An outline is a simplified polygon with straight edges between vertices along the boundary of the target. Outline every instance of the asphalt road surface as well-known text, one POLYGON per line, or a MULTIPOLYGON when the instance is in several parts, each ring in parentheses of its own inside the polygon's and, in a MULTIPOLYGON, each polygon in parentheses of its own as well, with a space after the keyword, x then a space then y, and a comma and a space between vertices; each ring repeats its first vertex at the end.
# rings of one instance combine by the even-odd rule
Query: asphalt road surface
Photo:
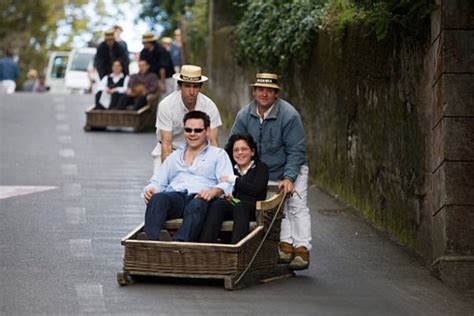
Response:
POLYGON ((151 280, 124 287, 117 285, 116 272, 121 271, 123 250, 119 240, 143 221, 144 205, 139 195, 151 175, 152 165, 150 153, 155 143, 154 133, 137 134, 128 132, 84 132, 85 110, 92 101, 92 96, 74 96, 18 94, 0 97, 0 257, 0 315, 76 315, 80 314, 115 315, 397 315, 474 315, 472 297, 449 288, 432 276, 409 252, 389 241, 338 201, 314 188, 310 189, 313 241, 310 269, 299 273, 294 277, 236 291, 226 291, 220 282, 151 280))

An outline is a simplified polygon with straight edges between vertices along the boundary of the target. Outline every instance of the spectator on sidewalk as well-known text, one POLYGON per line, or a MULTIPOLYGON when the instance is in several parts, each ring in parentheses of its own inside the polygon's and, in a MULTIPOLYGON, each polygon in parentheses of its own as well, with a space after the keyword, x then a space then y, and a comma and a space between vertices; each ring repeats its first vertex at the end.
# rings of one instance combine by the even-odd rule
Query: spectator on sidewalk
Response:
POLYGON ((239 111, 231 131, 231 135, 238 134, 250 134, 256 141, 261 159, 269 168, 271 181, 275 181, 279 188, 291 193, 296 193, 288 200, 285 210, 285 217, 282 222, 279 249, 280 261, 288 263, 292 269, 307 269, 309 265, 309 252, 311 248, 311 226, 309 209, 307 205, 307 193, 308 167, 306 163, 306 147, 304 130, 300 115, 292 105, 279 97, 278 75, 267 73, 258 73, 256 77, 256 82, 252 84, 254 100, 239 111))
POLYGON ((5 53, 5 57, 0 60, 0 84, 5 92, 8 94, 14 93, 16 88, 16 81, 19 75, 19 69, 13 57, 13 53, 11 50, 7 49, 5 53))
POLYGON ((104 31, 104 41, 99 44, 94 61, 94 66, 99 74, 99 78, 101 79, 112 72, 112 62, 115 60, 120 60, 122 64, 124 74, 128 76, 128 70, 129 58, 128 54, 125 50, 115 39, 114 29, 104 31))
POLYGON ((129 79, 129 77, 124 74, 122 65, 120 61, 117 60, 112 63, 112 73, 104 77, 99 84, 98 91, 95 96, 95 109, 103 110, 107 108, 110 109, 114 109, 118 108, 119 101, 125 94, 127 90, 129 79))
POLYGON ((209 79, 202 74, 201 67, 190 65, 183 65, 180 72, 172 76, 178 83, 178 89, 161 101, 158 107, 156 122, 157 143, 151 154, 154 160, 154 173, 158 171, 163 161, 171 154, 172 148, 176 148, 183 144, 185 140, 184 128, 182 118, 187 112, 197 110, 202 111, 209 115, 211 121, 210 125, 209 140, 212 145, 218 146, 218 127, 222 125, 221 118, 216 104, 208 97, 200 92, 203 83, 209 79))
POLYGON ((208 138, 210 131, 210 117, 202 111, 192 111, 187 113, 182 120, 185 133, 185 143, 167 157, 159 171, 153 175, 148 186, 144 190, 144 199, 147 206, 146 210, 144 232, 139 235, 139 239, 164 240, 171 240, 164 227, 167 219, 183 218, 183 222, 172 239, 176 241, 197 241, 206 215, 209 202, 223 194, 228 194, 232 192, 233 183, 227 181, 223 182, 219 179, 231 177, 233 173, 231 162, 226 152, 222 149, 209 144, 208 138))
POLYGON ((183 45, 182 38, 182 34, 180 29, 176 29, 174 32, 174 39, 171 48, 170 53, 174 67, 175 67, 175 72, 179 72, 180 67, 183 63, 182 53, 183 45))
POLYGON ((27 80, 23 83, 22 90, 24 92, 32 92, 33 90, 33 88, 38 77, 38 72, 34 69, 29 69, 27 75, 27 80))
POLYGON ((46 85, 46 75, 45 77, 44 73, 40 73, 33 87, 33 88, 32 92, 39 93, 43 93, 48 91, 49 89, 46 85))
POLYGON ((157 40, 153 33, 147 32, 142 35, 142 42, 144 47, 140 53, 140 60, 147 60, 150 65, 150 69, 158 76, 159 82, 160 100, 164 99, 169 94, 174 91, 174 82, 172 77, 174 73, 174 69, 170 54, 157 40))
POLYGON ((121 97, 117 109, 120 110, 126 110, 129 106, 133 106, 132 110, 136 111, 143 107, 147 104, 147 97, 150 95, 155 95, 158 91, 158 80, 157 75, 150 71, 150 66, 146 60, 139 60, 139 73, 130 76, 127 89, 126 94, 121 97))
POLYGON ((169 53, 174 67, 175 73, 179 73, 179 72, 181 65, 181 61, 180 50, 176 45, 172 38, 168 37, 163 37, 160 42, 163 46, 169 53))

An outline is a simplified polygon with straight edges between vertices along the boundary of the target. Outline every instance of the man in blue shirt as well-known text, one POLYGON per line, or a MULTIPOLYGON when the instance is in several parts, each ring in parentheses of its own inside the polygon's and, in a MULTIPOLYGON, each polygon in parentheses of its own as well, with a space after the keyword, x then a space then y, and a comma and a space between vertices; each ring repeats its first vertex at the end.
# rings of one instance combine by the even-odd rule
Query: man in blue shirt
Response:
POLYGON ((308 268, 309 264, 311 245, 311 223, 309 209, 307 205, 307 193, 308 167, 306 163, 306 146, 304 130, 300 115, 292 105, 279 97, 280 86, 278 84, 278 75, 269 73, 258 73, 256 77, 256 82, 252 84, 254 100, 238 112, 230 134, 250 134, 256 142, 261 159, 269 168, 270 173, 269 179, 277 183, 279 188, 291 193, 296 192, 288 201, 285 210, 285 217, 282 221, 279 248, 280 261, 289 263, 290 268, 297 270, 308 268))
POLYGON ((14 93, 16 86, 16 82, 15 82, 19 75, 19 69, 13 58, 13 54, 10 50, 6 50, 6 57, 0 59, 0 84, 2 87, 0 87, 1 92, 2 88, 9 94, 14 93))
POLYGON ((219 195, 232 193, 233 184, 228 182, 220 182, 220 178, 229 177, 234 174, 231 161, 223 149, 210 145, 207 138, 210 132, 210 117, 202 111, 192 111, 185 114, 183 119, 186 144, 183 145, 167 157, 160 169, 151 179, 149 184, 144 190, 144 198, 147 205, 144 232, 140 237, 152 240, 160 240, 160 231, 164 228, 166 219, 183 218, 182 225, 173 237, 174 241, 197 241, 207 212, 208 203, 219 195))

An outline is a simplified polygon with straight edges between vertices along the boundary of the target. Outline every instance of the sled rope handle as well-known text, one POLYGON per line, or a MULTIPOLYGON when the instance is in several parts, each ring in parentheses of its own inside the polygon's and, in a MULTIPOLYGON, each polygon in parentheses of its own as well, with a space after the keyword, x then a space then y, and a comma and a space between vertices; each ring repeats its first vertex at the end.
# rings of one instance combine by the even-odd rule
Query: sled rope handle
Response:
POLYGON ((280 212, 283 205, 286 200, 287 194, 285 194, 285 195, 280 202, 276 211, 268 228, 266 232, 259 245, 255 251, 249 263, 243 271, 235 282, 235 285, 237 285, 245 275, 249 269, 252 265, 261 248, 273 226, 280 212))

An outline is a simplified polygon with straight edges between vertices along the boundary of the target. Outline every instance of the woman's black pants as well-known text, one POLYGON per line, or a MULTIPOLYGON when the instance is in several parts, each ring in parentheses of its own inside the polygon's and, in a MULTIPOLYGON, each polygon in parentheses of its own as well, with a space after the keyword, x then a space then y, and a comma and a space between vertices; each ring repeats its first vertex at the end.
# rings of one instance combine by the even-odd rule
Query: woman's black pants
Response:
POLYGON ((250 220, 255 220, 255 203, 247 202, 242 201, 234 206, 228 201, 224 199, 217 199, 209 207, 204 225, 201 234, 200 241, 205 242, 217 242, 222 223, 226 220, 234 220, 233 228, 231 240, 231 243, 236 244, 249 233, 250 220))

